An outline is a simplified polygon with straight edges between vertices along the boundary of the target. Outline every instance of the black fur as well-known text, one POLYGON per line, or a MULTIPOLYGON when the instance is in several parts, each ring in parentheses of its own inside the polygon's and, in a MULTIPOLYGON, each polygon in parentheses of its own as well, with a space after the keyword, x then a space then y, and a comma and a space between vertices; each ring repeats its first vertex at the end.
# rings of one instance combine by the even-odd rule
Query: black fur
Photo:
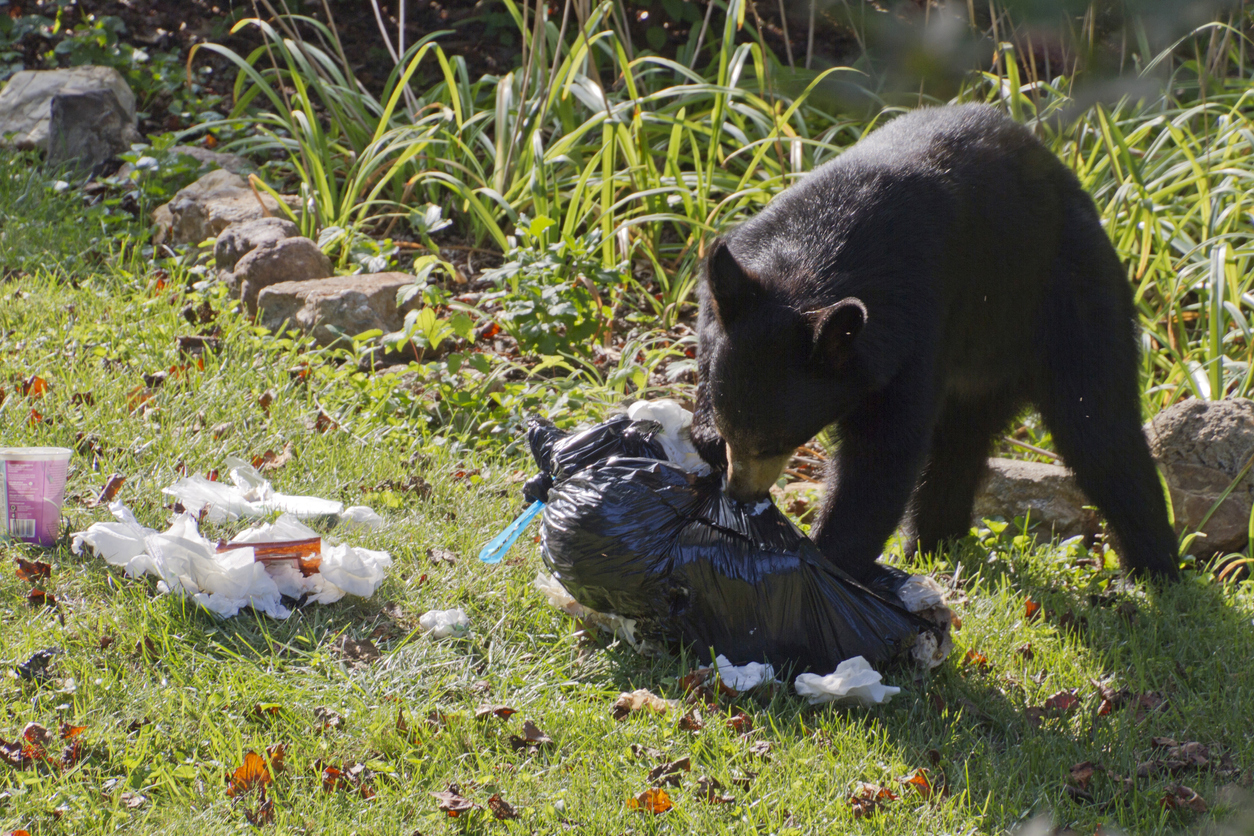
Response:
POLYGON ((839 440, 813 536, 827 557, 859 578, 873 578, 883 544, 902 520, 923 551, 968 532, 975 492, 993 440, 1028 403, 1038 408, 1080 486, 1112 526, 1127 570, 1168 578, 1177 577, 1178 550, 1155 467, 1140 428, 1137 328, 1131 288, 1092 202, 1071 172, 1025 129, 989 107, 971 105, 916 110, 893 120, 777 196, 760 214, 724 235, 708 253, 699 324, 699 379, 694 436, 705 459, 725 467, 724 442, 744 463, 779 458, 834 423, 839 440))

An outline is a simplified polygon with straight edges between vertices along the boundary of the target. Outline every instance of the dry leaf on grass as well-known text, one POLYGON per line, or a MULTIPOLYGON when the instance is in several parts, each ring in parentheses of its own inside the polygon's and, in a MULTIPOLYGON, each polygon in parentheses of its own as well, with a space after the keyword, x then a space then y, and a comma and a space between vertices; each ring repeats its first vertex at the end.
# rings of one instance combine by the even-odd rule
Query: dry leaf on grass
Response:
POLYGON ((613 706, 613 717, 617 720, 622 720, 632 713, 648 709, 663 714, 678 704, 674 701, 662 699, 646 689, 637 689, 637 691, 621 693, 613 706))
POLYGON ((856 820, 873 815, 883 805, 898 799, 898 796, 886 787, 872 783, 860 782, 854 786, 853 792, 847 797, 847 801, 856 820))
POLYGON ((681 774, 691 770, 691 761, 689 755, 677 760, 663 763, 657 766, 649 772, 648 779, 651 783, 662 782, 668 783, 679 787, 681 774))
POLYGON ((1166 809, 1188 809, 1198 813, 1205 813, 1208 807, 1204 799, 1193 789, 1183 785, 1176 785, 1168 787, 1160 801, 1160 806, 1166 809))
POLYGON ((31 583, 36 583, 40 581, 50 579, 51 573, 51 567, 48 563, 39 561, 28 561, 22 558, 14 558, 17 567, 15 575, 18 579, 31 583))
POLYGON ((738 711, 727 719, 727 726, 740 735, 747 735, 753 730, 754 726, 753 720, 751 716, 742 711, 738 711))
POLYGON ((478 805, 462 796, 460 787, 456 784, 450 784, 446 791, 431 794, 437 801, 439 810, 447 814, 451 818, 456 818, 475 809, 478 805))
POLYGON ((488 800, 487 804, 488 808, 496 819, 500 820, 517 819, 519 815, 515 808, 507 802, 498 794, 493 794, 488 800))
POLYGON ((266 760, 251 750, 245 753, 243 764, 227 777, 227 796, 234 797, 246 793, 254 788, 270 784, 272 780, 266 760))
POLYGON ((651 788, 626 801, 626 805, 629 810, 659 814, 669 811, 673 806, 669 796, 663 788, 651 788))
POLYGON ((487 705, 477 709, 474 716, 478 720, 484 720, 494 716, 501 719, 507 719, 517 712, 514 708, 503 705, 487 705))
POLYGON ((113 501, 119 491, 126 481, 125 475, 115 473, 109 477, 97 497, 88 503, 89 507, 95 507, 108 504, 113 501))
POLYGON ((713 804, 727 804, 734 803, 735 799, 733 796, 721 793, 722 786, 717 780, 707 776, 703 776, 698 778, 696 782, 703 795, 705 802, 713 804))
POLYGON ((552 745, 554 741, 531 721, 529 720, 524 722, 522 735, 511 735, 510 742, 516 751, 524 750, 529 754, 536 754, 542 748, 552 745))

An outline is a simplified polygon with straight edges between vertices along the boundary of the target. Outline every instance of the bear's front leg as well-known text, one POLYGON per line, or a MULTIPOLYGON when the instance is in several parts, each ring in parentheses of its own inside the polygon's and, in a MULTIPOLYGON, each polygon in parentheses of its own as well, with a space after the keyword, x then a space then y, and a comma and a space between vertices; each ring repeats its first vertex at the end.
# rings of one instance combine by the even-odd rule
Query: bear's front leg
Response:
POLYGON ((838 422, 840 443, 829 464, 825 482, 825 496, 811 536, 829 561, 862 582, 868 582, 884 572, 875 561, 902 518, 920 474, 931 441, 933 411, 927 385, 922 381, 897 380, 882 392, 872 394, 856 412, 838 422))

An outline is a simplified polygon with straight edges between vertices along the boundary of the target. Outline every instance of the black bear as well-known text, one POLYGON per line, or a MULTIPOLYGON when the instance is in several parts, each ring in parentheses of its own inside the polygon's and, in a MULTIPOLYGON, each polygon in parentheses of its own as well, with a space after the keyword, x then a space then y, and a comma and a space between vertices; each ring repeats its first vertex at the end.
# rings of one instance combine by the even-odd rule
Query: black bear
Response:
POLYGON ((833 423, 839 441, 812 536, 826 557, 861 581, 885 578, 876 558, 900 521, 921 551, 968 533, 974 497, 993 440, 1028 403, 1038 408, 1061 455, 1114 531, 1123 566, 1131 573, 1172 579, 1178 577, 1178 549, 1158 476, 1140 425, 1138 329, 1130 284, 1090 198, 1071 171, 1026 129, 986 105, 919 109, 892 120, 779 194, 758 215, 726 233, 708 250, 700 296, 697 403, 693 434, 703 458, 726 469, 731 497, 746 502, 764 499, 796 448, 833 423))

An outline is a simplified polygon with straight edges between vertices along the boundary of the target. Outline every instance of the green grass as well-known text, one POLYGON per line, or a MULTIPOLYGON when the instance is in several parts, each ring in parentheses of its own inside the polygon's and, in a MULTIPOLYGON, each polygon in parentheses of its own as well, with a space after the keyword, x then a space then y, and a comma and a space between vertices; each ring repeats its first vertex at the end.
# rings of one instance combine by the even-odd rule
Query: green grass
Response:
MULTIPOLYGON (((257 799, 231 800, 223 782, 249 752, 284 743, 286 767, 271 787, 277 833, 969 833, 1001 833, 1038 814, 1087 833, 1104 823, 1138 834, 1213 829, 1230 818, 1254 767, 1254 584, 1219 586, 1199 572, 1165 594, 1120 589, 1113 572, 1080 565, 1075 547, 1035 548, 1013 531, 985 532, 921 569, 959 578, 961 629, 952 659, 929 675, 901 667, 885 673, 901 694, 883 708, 808 708, 785 687, 703 709, 704 731, 680 731, 678 713, 611 718, 617 693, 641 687, 682 699, 678 677, 700 664, 694 656, 643 657, 598 635, 582 636, 529 586, 541 564, 536 546, 525 539, 504 565, 478 564, 476 550, 523 507, 515 472, 531 469, 498 435, 483 445, 448 428, 480 426, 482 403, 449 400, 464 380, 437 363, 385 375, 359 372, 350 358, 259 335, 216 291, 186 291, 189 262, 166 261, 167 286, 135 250, 109 251, 106 234, 75 222, 78 200, 0 176, 5 230, 45 228, 11 245, 30 273, 0 285, 3 444, 96 446, 72 461, 65 518, 70 531, 108 515, 85 504, 115 471, 129 478, 119 495, 148 526, 164 527, 161 490, 181 468, 204 473, 233 452, 249 456, 293 442, 299 458, 273 477, 283 491, 369 502, 387 518, 386 529, 345 539, 392 552, 396 565, 373 599, 307 607, 281 623, 247 613, 224 622, 60 544, 52 550, 0 545, 0 662, 16 665, 44 647, 62 648, 45 683, 0 678, 0 737, 12 741, 28 723, 85 725, 83 758, 71 768, 0 768, 0 832, 216 834, 250 831, 244 813, 257 799), (1154 737, 1201 742, 1235 770, 1137 777, 1129 790, 1101 772, 1090 783, 1091 803, 1066 792, 1071 765, 1090 760, 1126 778, 1155 756, 1154 737), (215 310, 222 348, 155 390, 147 411, 128 408, 128 397, 149 374, 181 364, 175 337, 195 332, 180 310, 205 298, 215 310), (690 755, 693 768, 670 793, 675 808, 659 817, 628 810, 626 800, 650 787, 651 747, 668 761, 690 755), (495 792, 521 811, 519 820, 498 823, 483 809, 451 820, 430 795, 454 782, 480 806, 495 792), (58 610, 32 606, 12 562, 17 557, 50 561, 58 610), (471 638, 432 641, 416 633, 422 611, 464 607, 474 625, 471 638), (365 765, 375 796, 323 791, 320 765, 365 765), (1163 698, 1162 706, 1140 717, 1132 707, 1100 716, 1096 683, 1163 698), (870 818, 855 820, 846 799, 859 780, 888 785, 901 795, 870 818), (1193 787, 1211 806, 1207 814, 1161 808, 1165 790, 1178 782, 1193 787), (382 658, 354 669, 333 648, 339 636, 375 641, 382 658), (1028 709, 1075 688, 1080 707, 1035 726, 1028 709), (948 794, 927 800, 893 782, 925 766, 948 794), (554 742, 531 755, 509 745, 529 719, 554 742), (417 474, 432 485, 430 497, 375 489, 380 482, 417 474), (700 775, 718 779, 736 802, 708 805, 694 783, 700 775), (36 373, 52 387, 35 403, 15 393, 15 383, 36 373), (507 704, 519 712, 507 720, 473 718, 481 704, 507 704), (753 717, 753 733, 738 736, 724 721, 737 709, 753 717), (412 392, 415 379, 450 395, 434 406, 412 392), (308 427, 323 409, 341 426, 324 434, 308 427), (318 708, 342 714, 343 725, 323 731, 318 708), (456 553, 453 566, 426 556, 432 547, 456 553), (988 658, 988 670, 962 662, 968 649, 988 658), (1028 599, 1054 615, 1025 620, 1028 599), (303 383, 287 370, 306 361, 313 370, 303 383), (256 402, 266 390, 276 395, 267 413, 256 402), (142 805, 128 809, 122 793, 143 795, 142 805), (256 715, 258 704, 278 704, 277 713, 256 715), (1062 627, 1067 611, 1083 628, 1062 627), (102 250, 103 264, 79 254, 102 250), (757 773, 746 789, 733 781, 757 773), (397 731, 398 711, 411 731, 397 731)), ((575 391, 558 379, 541 379, 488 395, 499 428, 514 428, 523 409, 575 391)), ((602 414, 618 394, 584 381, 570 420, 602 414)), ((237 526, 206 527, 211 538, 236 532, 237 526)))

